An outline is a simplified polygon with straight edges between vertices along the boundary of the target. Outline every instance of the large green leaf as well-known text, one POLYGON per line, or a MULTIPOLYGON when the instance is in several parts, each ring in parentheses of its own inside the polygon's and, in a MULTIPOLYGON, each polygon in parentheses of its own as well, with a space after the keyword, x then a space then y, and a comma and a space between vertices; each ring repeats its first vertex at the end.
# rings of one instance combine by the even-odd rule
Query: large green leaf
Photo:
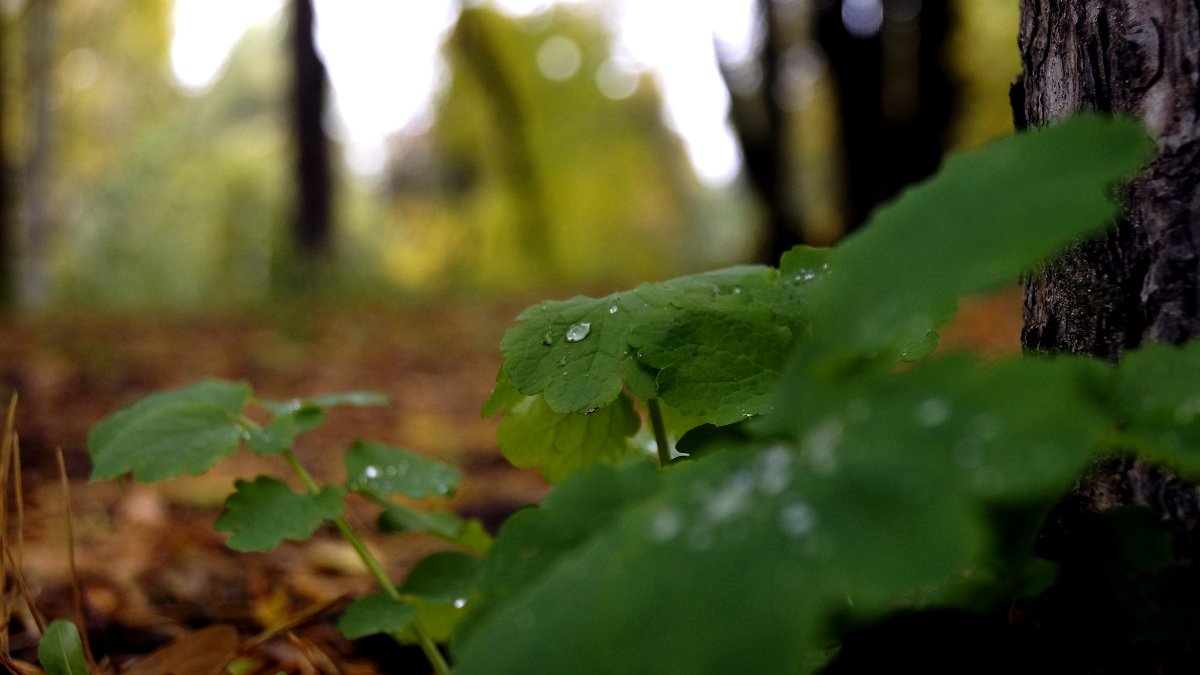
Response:
POLYGON ((48 675, 88 675, 88 670, 79 632, 74 623, 61 619, 57 619, 50 623, 38 646, 38 659, 48 675))
MULTIPOLYGON (((564 301, 546 302, 530 308, 518 316, 519 323, 506 334, 500 346, 505 358, 504 373, 515 388, 525 395, 542 394, 552 411, 580 413, 612 403, 625 386, 638 397, 653 398, 659 394, 654 381, 656 369, 638 360, 637 348, 629 342, 629 333, 638 323, 678 309, 701 308, 721 297, 728 303, 750 305, 764 302, 784 316, 779 321, 787 324, 799 322, 793 290, 811 279, 781 285, 776 269, 744 266, 689 276, 655 284, 645 284, 630 291, 598 298, 578 297, 564 301)), ((639 347, 668 346, 644 344, 639 347)))
POLYGON ((835 269, 812 293, 814 336, 825 349, 850 349, 862 353, 891 353, 922 337, 952 314, 959 297, 1016 281, 1019 274, 1032 270, 1066 245, 1111 225, 1119 209, 1113 198, 1115 183, 1131 176, 1147 159, 1154 144, 1138 122, 1086 113, 1054 126, 1009 137, 974 152, 950 157, 935 177, 904 192, 897 200, 873 213, 866 226, 835 247, 829 264, 835 269))
POLYGON ((357 441, 344 457, 349 490, 367 492, 382 495, 401 494, 414 499, 421 499, 431 496, 449 496, 455 491, 463 475, 456 468, 430 459, 414 452, 389 446, 373 441, 357 441))
POLYGON ((93 463, 91 480, 114 478, 129 472, 138 481, 155 481, 174 477, 185 473, 200 474, 237 449, 243 431, 239 421, 242 409, 250 399, 251 390, 248 384, 216 381, 206 381, 186 387, 145 397, 132 405, 114 413, 95 426, 89 435, 88 447, 93 463))
POLYGON ((254 482, 236 481, 236 492, 227 499, 225 506, 226 510, 214 525, 216 530, 233 533, 226 543, 230 548, 239 551, 271 551, 285 539, 301 541, 310 537, 321 524, 340 515, 343 507, 343 492, 341 488, 330 487, 317 494, 297 494, 286 484, 274 478, 260 476, 254 482))
POLYGON ((554 412, 545 402, 542 396, 527 397, 502 419, 497 432, 497 442, 505 457, 514 465, 521 468, 540 466, 543 476, 549 481, 560 481, 576 471, 597 461, 617 462, 630 454, 628 440, 637 431, 640 421, 628 397, 622 396, 614 403, 587 414, 562 414, 554 412))
POLYGON ((771 394, 781 375, 794 342, 792 331, 780 324, 771 306, 758 302, 747 304, 734 296, 711 298, 704 306, 671 308, 641 322, 629 332, 629 341, 637 349, 640 360, 660 370, 657 381, 662 399, 686 415, 706 416, 711 423, 722 426, 769 410, 771 394))

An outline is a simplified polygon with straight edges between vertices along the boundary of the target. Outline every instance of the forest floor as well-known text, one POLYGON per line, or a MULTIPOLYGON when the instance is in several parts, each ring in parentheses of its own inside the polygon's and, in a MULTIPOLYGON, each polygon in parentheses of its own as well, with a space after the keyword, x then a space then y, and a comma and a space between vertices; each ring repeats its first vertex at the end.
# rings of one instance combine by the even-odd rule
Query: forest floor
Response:
MULTIPOLYGON (((300 438, 296 453, 320 479, 342 481, 341 453, 354 439, 369 438, 417 451, 463 469, 465 480, 448 506, 494 530, 507 513, 539 500, 548 488, 535 471, 514 470, 500 455, 494 443, 495 421, 480 419, 479 408, 491 390, 499 363, 499 339, 530 298, 498 303, 469 300, 425 306, 278 311, 261 316, 48 315, 10 318, 0 328, 0 396, 19 395, 15 426, 20 436, 24 517, 16 518, 17 502, 9 498, 6 541, 15 558, 7 567, 6 608, 12 622, 0 628, 0 647, 20 661, 35 662, 37 633, 30 609, 15 588, 14 563, 38 613, 48 618, 74 618, 73 589, 81 590, 91 648, 108 672, 220 673, 212 665, 238 653, 238 673, 427 673, 428 667, 418 649, 400 648, 387 639, 344 640, 333 625, 346 599, 372 591, 373 583, 347 544, 325 529, 306 543, 286 543, 269 555, 230 552, 212 525, 235 481, 264 473, 286 478, 283 460, 238 453, 204 475, 149 485, 114 481, 88 482, 87 432, 101 418, 143 396, 205 378, 244 379, 264 398, 283 399, 359 389, 386 393, 392 402, 383 408, 336 408, 323 428, 300 438), (67 526, 68 491, 76 573, 71 572, 67 526), (62 449, 70 484, 64 491, 55 456, 62 449)), ((1020 294, 1008 292, 969 305, 943 334, 944 348, 969 346, 991 356, 1016 352, 1020 325, 1020 294)), ((351 501, 349 514, 394 579, 401 579, 414 562, 443 545, 419 536, 373 535, 371 506, 351 501)))

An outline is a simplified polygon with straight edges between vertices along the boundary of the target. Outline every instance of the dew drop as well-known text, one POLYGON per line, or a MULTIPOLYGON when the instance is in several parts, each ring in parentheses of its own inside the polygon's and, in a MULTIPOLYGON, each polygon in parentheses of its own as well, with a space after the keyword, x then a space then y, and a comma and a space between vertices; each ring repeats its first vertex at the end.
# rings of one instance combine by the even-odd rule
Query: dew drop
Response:
POLYGON ((735 286, 732 291, 734 295, 741 294, 743 289, 739 286, 735 286))
POLYGON ((541 341, 544 346, 552 346, 554 342, 554 335, 550 332, 546 332, 543 336, 541 341))
POLYGON ((378 468, 374 466, 367 466, 364 471, 364 475, 368 478, 373 479, 378 477, 379 473, 378 468))
POLYGON ((396 466, 389 465, 385 469, 385 473, 389 476, 394 476, 397 474, 397 470, 396 466))
POLYGON ((565 367, 567 364, 568 360, 566 355, 564 355, 558 360, 557 365, 560 367, 565 367))
POLYGON ((946 402, 936 398, 932 398, 924 401, 918 406, 916 414, 917 420, 921 425, 928 427, 934 427, 942 425, 949 419, 950 411, 946 402))
POLYGON ((803 446, 809 466, 817 473, 827 475, 834 473, 837 469, 838 463, 837 451, 842 439, 844 429, 842 423, 835 419, 828 419, 812 430, 804 439, 803 446))
POLYGON ((815 523, 815 516, 810 506, 806 502, 798 501, 784 506, 779 513, 779 525, 784 534, 793 537, 799 537, 808 534, 812 529, 815 523))
POLYGON ((466 606, 467 602, 466 598, 457 598, 452 603, 454 607, 460 609, 466 606))
POLYGON ((613 304, 608 308, 608 312, 609 314, 613 314, 617 313, 619 309, 617 305, 613 304))
POLYGON ((755 485, 755 479, 747 469, 736 473, 727 481, 723 487, 710 498, 706 505, 706 513, 714 521, 718 522, 726 520, 738 514, 747 507, 747 500, 755 485))
POLYGON ((590 331, 591 326, 591 322, 580 322, 573 325, 566 331, 565 338, 567 342, 572 343, 579 342, 587 337, 590 331))
POLYGON ((787 488, 791 481, 791 454, 785 446, 777 445, 764 452, 759 461, 759 477, 758 482, 760 491, 767 495, 776 495, 781 493, 787 488))
POLYGON ((675 509, 667 507, 662 509, 655 513, 650 522, 649 533, 651 540, 660 543, 664 543, 676 537, 681 530, 683 524, 681 515, 675 509))
POLYGON ((599 406, 595 406, 587 409, 584 414, 587 415, 591 415, 597 412, 601 409, 599 406))

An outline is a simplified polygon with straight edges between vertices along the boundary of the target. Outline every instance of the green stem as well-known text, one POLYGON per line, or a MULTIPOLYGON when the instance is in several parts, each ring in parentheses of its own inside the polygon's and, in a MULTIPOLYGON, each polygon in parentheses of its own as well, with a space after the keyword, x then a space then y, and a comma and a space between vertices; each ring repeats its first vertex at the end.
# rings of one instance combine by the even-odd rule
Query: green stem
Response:
POLYGON ((670 448, 663 419, 660 405, 658 399, 646 399, 650 419, 656 442, 657 448, 657 452, 660 466, 665 466, 671 461, 670 448))
MULTIPOLYGON (((403 596, 387 574, 377 559, 370 551, 362 540, 343 517, 339 516, 332 520, 334 526, 355 551, 373 577, 388 596, 395 600, 403 600, 403 596)), ((420 624, 419 620, 414 620, 413 628, 422 649, 438 675, 449 675, 452 671, 436 644, 420 624)), ((321 490, 320 486, 289 448, 283 452, 283 456, 311 493, 318 494, 321 490)))

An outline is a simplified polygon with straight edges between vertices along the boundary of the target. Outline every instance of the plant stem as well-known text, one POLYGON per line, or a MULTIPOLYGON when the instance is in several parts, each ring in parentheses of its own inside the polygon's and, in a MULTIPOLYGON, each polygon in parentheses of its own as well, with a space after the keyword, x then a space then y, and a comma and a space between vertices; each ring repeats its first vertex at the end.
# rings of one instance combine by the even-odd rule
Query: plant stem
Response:
MULTIPOLYGON (((334 526, 355 551, 373 577, 388 596, 395 600, 403 600, 402 595, 377 559, 370 551, 342 515, 332 519, 334 526)), ((416 619, 412 626, 423 651, 438 675, 449 675, 452 671, 436 644, 416 619)), ((318 494, 321 490, 320 486, 289 448, 281 454, 312 494, 318 494)))
POLYGON ((670 449, 660 405, 658 399, 646 399, 650 419, 656 442, 658 458, 660 466, 665 466, 671 461, 670 449))

